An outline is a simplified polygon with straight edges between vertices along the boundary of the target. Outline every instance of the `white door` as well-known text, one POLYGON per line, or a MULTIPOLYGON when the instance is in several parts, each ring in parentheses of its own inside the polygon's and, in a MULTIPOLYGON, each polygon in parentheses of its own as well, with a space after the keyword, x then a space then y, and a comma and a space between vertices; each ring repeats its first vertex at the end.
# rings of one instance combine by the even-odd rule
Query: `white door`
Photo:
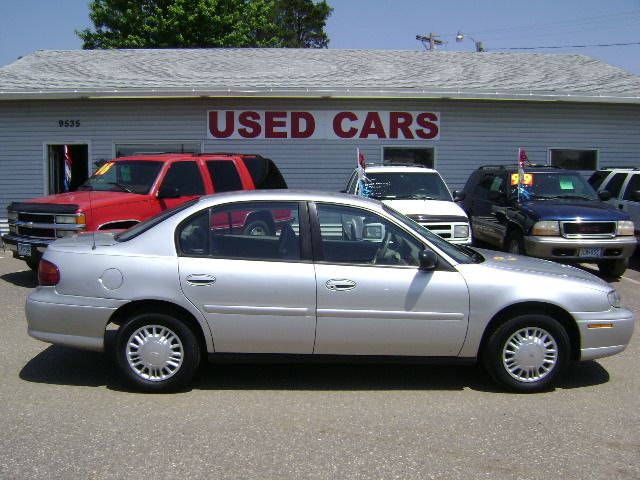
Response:
POLYGON ((212 210, 210 215, 205 211, 179 227, 178 236, 180 284, 185 295, 205 316, 212 330, 215 352, 312 354, 316 322, 315 310, 316 294, 314 268, 310 259, 301 260, 297 204, 271 204, 264 204, 212 210), (261 217, 269 229, 260 235, 246 234, 246 225, 261 217))
POLYGON ((424 246, 412 236, 397 226, 379 217, 347 207, 338 207, 318 204, 317 208, 321 234, 324 260, 316 264, 317 292, 317 327, 314 354, 456 356, 460 350, 466 336, 469 311, 469 300, 467 286, 461 274, 449 267, 427 272, 418 269, 418 255, 424 246), (353 228, 346 232, 335 227, 339 225, 357 225, 361 229, 353 236, 353 228))

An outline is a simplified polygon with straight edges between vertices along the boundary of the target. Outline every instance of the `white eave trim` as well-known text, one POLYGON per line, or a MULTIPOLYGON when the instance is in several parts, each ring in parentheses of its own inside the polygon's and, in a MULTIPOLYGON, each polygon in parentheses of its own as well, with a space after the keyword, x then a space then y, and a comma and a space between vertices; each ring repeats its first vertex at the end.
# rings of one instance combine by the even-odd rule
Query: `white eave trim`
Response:
POLYGON ((277 98, 373 98, 400 99, 405 98, 428 99, 493 100, 511 101, 599 103, 615 103, 640 104, 640 95, 616 94, 605 94, 542 92, 478 91, 468 91, 441 89, 383 89, 361 88, 312 89, 304 88, 260 88, 254 89, 238 88, 216 89, 146 89, 124 88, 122 89, 73 89, 43 90, 0 90, 0 100, 54 100, 77 99, 144 99, 165 98, 169 99, 192 98, 250 98, 254 97, 277 98))

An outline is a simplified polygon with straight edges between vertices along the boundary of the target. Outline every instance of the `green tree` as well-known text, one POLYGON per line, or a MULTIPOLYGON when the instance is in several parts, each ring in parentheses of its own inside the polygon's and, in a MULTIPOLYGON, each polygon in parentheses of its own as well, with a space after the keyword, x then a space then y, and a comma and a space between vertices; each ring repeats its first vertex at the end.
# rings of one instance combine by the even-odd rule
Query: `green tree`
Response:
POLYGON ((76 32, 83 41, 83 49, 136 48, 161 48, 236 47, 327 47, 328 39, 323 30, 326 21, 332 10, 324 0, 316 5, 310 0, 95 0, 90 3, 90 16, 96 30, 87 29, 76 32))
POLYGON ((279 28, 279 36, 284 47, 299 48, 327 48, 330 39, 324 31, 326 21, 331 14, 333 10, 325 0, 315 3, 311 0, 276 0, 277 24, 279 28))

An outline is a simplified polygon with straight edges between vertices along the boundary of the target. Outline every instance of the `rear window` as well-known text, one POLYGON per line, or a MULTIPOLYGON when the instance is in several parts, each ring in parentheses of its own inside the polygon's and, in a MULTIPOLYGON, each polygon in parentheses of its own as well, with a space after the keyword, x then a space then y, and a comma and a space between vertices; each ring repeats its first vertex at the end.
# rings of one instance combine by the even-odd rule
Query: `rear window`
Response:
POLYGON ((252 179, 256 189, 286 189, 287 185, 278 168, 272 160, 261 157, 251 157, 243 159, 252 179))

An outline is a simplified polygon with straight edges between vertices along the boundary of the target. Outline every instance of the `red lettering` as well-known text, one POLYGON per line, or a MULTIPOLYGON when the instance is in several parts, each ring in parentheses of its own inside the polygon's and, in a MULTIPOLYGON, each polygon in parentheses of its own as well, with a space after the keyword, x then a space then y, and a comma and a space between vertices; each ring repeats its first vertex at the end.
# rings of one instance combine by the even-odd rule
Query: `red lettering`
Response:
POLYGON ((260 117, 259 113, 252 111, 246 111, 239 114, 239 124, 247 128, 239 128, 238 133, 241 137, 250 139, 258 137, 261 133, 260 117))
POLYGON ((369 138, 370 135, 375 135, 378 139, 383 139, 387 138, 386 133, 378 112, 368 112, 367 117, 366 117, 359 137, 364 139, 369 138))
POLYGON ((287 133, 286 128, 287 124, 286 120, 287 114, 286 112, 280 112, 267 111, 265 114, 265 138, 287 138, 287 133), (277 131, 276 128, 285 128, 285 131, 277 131))
POLYGON ((427 112, 423 112, 417 116, 416 123, 424 129, 416 129, 416 135, 423 139, 432 139, 438 136, 439 132, 439 128, 437 122, 438 122, 438 118, 435 114, 427 112))
POLYGON ((291 138, 298 139, 310 138, 313 134, 315 130, 315 120, 312 114, 308 112, 291 112, 291 138), (302 131, 301 124, 304 120, 306 128, 302 131))
POLYGON ((405 139, 415 139, 411 127, 413 119, 411 114, 407 112, 390 112, 389 138, 394 139, 399 138, 400 132, 405 139))
POLYGON ((343 130, 342 125, 343 120, 357 121, 357 117, 354 113, 350 112, 340 112, 334 116, 333 123, 333 129, 335 134, 340 138, 344 138, 346 139, 355 137, 358 131, 354 126, 348 130, 343 130))
POLYGON ((225 111, 225 126, 224 130, 220 130, 218 124, 218 111, 209 111, 209 130, 212 136, 216 138, 229 138, 232 134, 234 130, 234 111, 225 111))

